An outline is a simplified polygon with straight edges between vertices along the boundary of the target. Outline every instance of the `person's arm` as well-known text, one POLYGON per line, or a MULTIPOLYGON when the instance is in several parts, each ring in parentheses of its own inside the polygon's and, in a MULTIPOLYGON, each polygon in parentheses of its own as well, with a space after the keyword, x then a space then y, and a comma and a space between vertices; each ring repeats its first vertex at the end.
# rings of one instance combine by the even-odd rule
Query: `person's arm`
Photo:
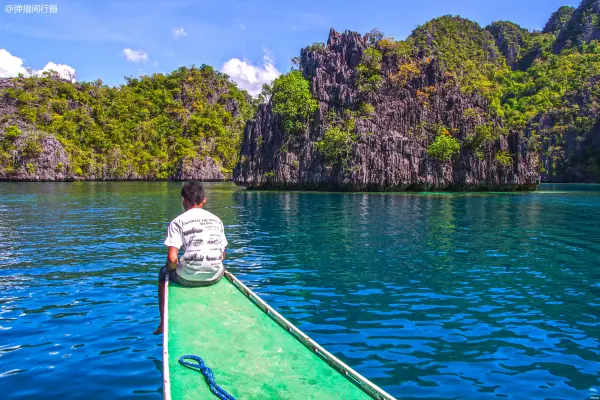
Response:
POLYGON ((167 236, 165 240, 164 245, 168 247, 167 265, 167 269, 170 271, 177 269, 178 259, 178 252, 182 245, 183 240, 182 239, 183 236, 181 227, 174 221, 169 224, 167 231, 167 236))
POLYGON ((170 246, 168 250, 167 263, 167 268, 170 272, 171 271, 176 269, 178 264, 178 254, 179 250, 177 247, 171 246, 170 246))

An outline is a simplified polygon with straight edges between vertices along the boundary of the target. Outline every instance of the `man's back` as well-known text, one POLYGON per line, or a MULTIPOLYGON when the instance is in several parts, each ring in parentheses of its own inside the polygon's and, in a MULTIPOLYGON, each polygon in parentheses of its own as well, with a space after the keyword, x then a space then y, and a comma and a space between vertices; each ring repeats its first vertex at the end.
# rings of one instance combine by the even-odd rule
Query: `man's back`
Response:
POLYGON ((222 221, 213 214, 200 208, 192 208, 179 216, 171 222, 167 231, 167 237, 164 245, 176 247, 183 251, 176 273, 183 279, 191 281, 209 281, 220 275, 223 270, 223 252, 228 243, 224 233, 224 227, 222 221))
POLYGON ((187 211, 174 219, 169 225, 164 243, 168 248, 167 261, 165 266, 160 269, 158 277, 159 285, 158 296, 161 321, 154 334, 159 334, 163 333, 164 297, 167 279, 184 286, 205 286, 217 283, 224 275, 223 261, 227 244, 223 224, 220 219, 211 213, 202 209, 207 201, 204 188, 200 182, 192 181, 184 184, 181 190, 182 207, 187 211), (179 251, 183 251, 183 256, 179 257, 179 251))

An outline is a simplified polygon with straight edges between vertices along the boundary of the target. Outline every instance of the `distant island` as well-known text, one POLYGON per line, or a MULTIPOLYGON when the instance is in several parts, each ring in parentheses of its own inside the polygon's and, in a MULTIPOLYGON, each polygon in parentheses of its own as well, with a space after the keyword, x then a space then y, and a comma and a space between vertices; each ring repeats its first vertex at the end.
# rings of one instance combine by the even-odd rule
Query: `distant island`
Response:
POLYGON ((0 180, 159 180, 170 179, 233 180, 238 184, 258 189, 353 190, 376 191, 399 190, 534 190, 540 182, 600 182, 600 129, 598 109, 600 83, 600 0, 584 0, 578 8, 562 7, 553 14, 542 31, 530 31, 503 20, 485 27, 456 16, 443 16, 418 27, 405 41, 395 41, 376 29, 364 35, 347 31, 341 34, 331 29, 327 43, 313 43, 294 59, 296 67, 267 86, 256 100, 209 66, 182 68, 168 75, 158 74, 129 79, 123 86, 111 88, 99 82, 71 83, 52 75, 0 79, 0 180))
POLYGON ((61 180, 135 180, 198 179, 206 181, 221 181, 231 178, 231 172, 239 157, 240 140, 246 121, 251 118, 256 109, 256 103, 246 91, 240 89, 224 75, 205 65, 200 67, 182 67, 168 75, 158 74, 136 78, 126 78, 126 84, 116 87, 108 87, 100 81, 76 83, 61 79, 57 74, 46 73, 41 77, 0 78, 0 180, 46 181, 61 180))

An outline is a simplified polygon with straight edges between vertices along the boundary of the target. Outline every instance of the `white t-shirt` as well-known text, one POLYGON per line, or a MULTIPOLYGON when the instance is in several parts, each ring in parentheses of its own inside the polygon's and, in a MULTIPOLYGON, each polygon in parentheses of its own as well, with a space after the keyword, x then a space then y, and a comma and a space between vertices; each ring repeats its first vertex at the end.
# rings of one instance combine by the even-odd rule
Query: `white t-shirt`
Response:
POLYGON ((180 248, 184 253, 180 258, 176 273, 184 279, 192 281, 204 281, 213 279, 223 272, 222 254, 228 243, 224 233, 224 227, 222 221, 211 213, 200 208, 192 208, 174 219, 169 225, 164 246, 180 248))

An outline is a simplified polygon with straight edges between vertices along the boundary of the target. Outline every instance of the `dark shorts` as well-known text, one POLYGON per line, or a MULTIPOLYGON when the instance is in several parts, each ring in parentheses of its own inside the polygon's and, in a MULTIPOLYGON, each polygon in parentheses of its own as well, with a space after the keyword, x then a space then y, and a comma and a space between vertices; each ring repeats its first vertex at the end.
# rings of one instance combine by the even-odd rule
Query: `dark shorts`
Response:
POLYGON ((208 286, 217 283, 224 276, 221 273, 217 278, 207 281, 193 281, 187 280, 181 277, 177 274, 176 270, 168 271, 166 264, 165 266, 160 269, 159 274, 159 282, 166 282, 166 276, 168 275, 170 281, 178 283, 179 285, 186 286, 194 287, 203 286, 208 286))

